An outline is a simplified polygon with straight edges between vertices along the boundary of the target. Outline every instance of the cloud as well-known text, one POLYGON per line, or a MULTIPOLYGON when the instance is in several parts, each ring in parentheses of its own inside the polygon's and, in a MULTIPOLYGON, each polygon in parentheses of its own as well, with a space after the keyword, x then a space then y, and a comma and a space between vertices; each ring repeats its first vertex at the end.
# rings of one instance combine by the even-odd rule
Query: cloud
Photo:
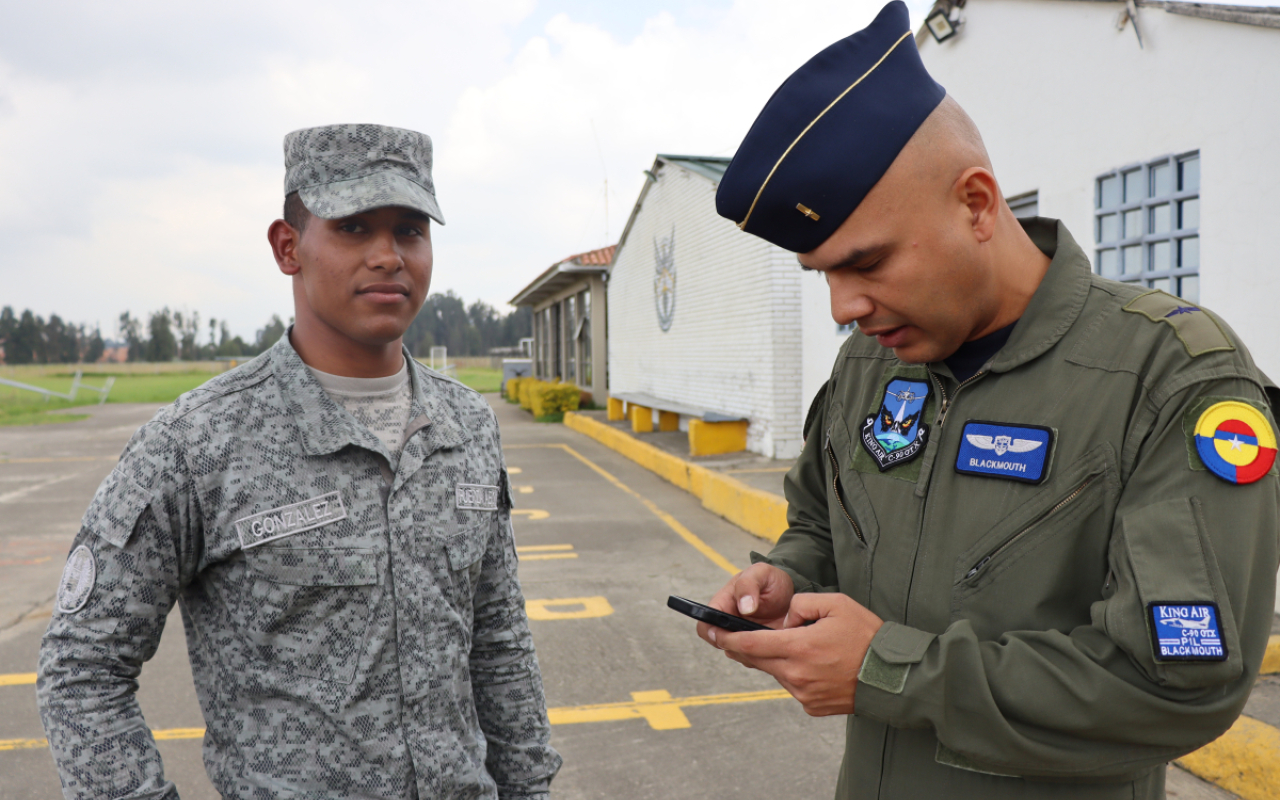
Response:
MULTIPOLYGON (((102 325, 109 334, 120 312, 183 306, 223 320, 247 337, 273 313, 292 314, 290 295, 265 246, 265 226, 278 214, 283 173, 279 141, 289 129, 342 121, 373 121, 423 130, 437 140, 437 187, 449 225, 436 231, 435 288, 501 305, 552 261, 616 240, 640 188, 641 174, 658 152, 730 155, 772 90, 811 54, 871 20, 881 0, 707 0, 697 3, 654 2, 643 8, 554 0, 513 0, 339 3, 331 0, 199 3, 53 1, 10 8, 0 34, 0 303, 102 325)), ((914 14, 927 8, 928 0, 911 0, 914 14)))

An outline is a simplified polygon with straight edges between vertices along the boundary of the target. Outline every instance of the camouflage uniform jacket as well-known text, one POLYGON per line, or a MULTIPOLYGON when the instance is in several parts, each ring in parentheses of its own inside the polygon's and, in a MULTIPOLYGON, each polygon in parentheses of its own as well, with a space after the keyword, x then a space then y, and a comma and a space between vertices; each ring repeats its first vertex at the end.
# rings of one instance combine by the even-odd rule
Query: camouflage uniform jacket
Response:
POLYGON ((134 696, 141 664, 155 654, 166 617, 179 599, 198 696, 206 721, 204 761, 216 789, 230 798, 542 798, 562 760, 550 746, 544 693, 517 579, 508 487, 495 416, 478 394, 412 362, 413 407, 403 449, 394 473, 384 445, 327 396, 285 338, 265 354, 185 395, 137 432, 86 512, 40 654, 38 689, 41 714, 67 797, 177 798, 134 696))

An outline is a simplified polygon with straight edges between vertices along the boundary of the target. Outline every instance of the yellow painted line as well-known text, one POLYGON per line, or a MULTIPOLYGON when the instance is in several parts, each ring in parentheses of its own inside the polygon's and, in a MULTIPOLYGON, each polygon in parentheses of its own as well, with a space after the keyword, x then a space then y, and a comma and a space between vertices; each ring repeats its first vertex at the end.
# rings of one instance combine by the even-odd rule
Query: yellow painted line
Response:
POLYGON ((525 516, 532 520, 540 520, 548 518, 550 515, 548 511, 536 509, 513 509, 511 513, 518 516, 525 516))
POLYGON ((574 559, 578 558, 578 553, 557 553, 551 554, 518 555, 519 560, 524 561, 557 560, 558 559, 574 559))
POLYGON ((573 544, 558 544, 554 545, 526 546, 516 548, 518 558, 522 561, 550 560, 563 559, 577 559, 578 553, 568 552, 573 550, 573 544))
POLYGON ((1280 673, 1280 635, 1275 635, 1270 637, 1262 662, 1260 674, 1275 674, 1280 673))
POLYGON ((34 685, 37 680, 37 673, 0 674, 0 686, 27 685, 34 685))
POLYGON ((526 612, 529 619, 544 621, 596 618, 612 615, 614 610, 606 598, 602 596, 526 600, 526 612))
POLYGON ((554 544, 552 545, 541 545, 519 546, 516 548, 518 553, 548 552, 553 551, 567 551, 572 550, 574 546, 571 544, 554 544))
POLYGON ((567 412, 564 419, 566 427, 589 436, 700 499, 704 508, 726 519, 749 533, 775 543, 787 529, 787 502, 782 496, 753 487, 733 477, 690 462, 637 439, 625 432, 574 412, 567 412))
POLYGON ((509 474, 522 474, 522 469, 518 467, 508 467, 507 470, 509 474))
POLYGON ((530 494, 534 492, 534 487, 529 485, 522 485, 517 487, 518 494, 530 494))
MULTIPOLYGON (((684 708, 786 699, 790 696, 785 690, 774 690, 674 698, 665 690, 631 692, 632 701, 547 709, 550 723, 556 725, 619 721, 642 718, 655 730, 667 730, 691 727, 683 712, 684 708)), ((156 741, 201 739, 205 736, 206 728, 175 728, 151 731, 156 741)), ((47 748, 47 739, 0 739, 0 751, 47 748)))
POLYGON ((766 473, 784 473, 789 472, 791 468, 786 467, 780 468, 759 468, 737 469, 725 470, 724 474, 743 474, 766 473))
POLYGON ((599 474, 612 484, 641 502, 644 506, 689 544, 718 566, 732 575, 737 574, 740 570, 669 514, 661 509, 650 500, 629 487, 607 471, 569 446, 563 444, 558 446, 599 474))
POLYGON ((645 719, 655 731, 691 727, 682 710, 686 708, 722 704, 744 703, 783 699, 790 697, 786 690, 778 690, 672 698, 667 691, 632 692, 632 701, 547 709, 552 725, 620 721, 634 719, 645 719))
POLYGON ((1280 730, 1247 716, 1241 716, 1223 736, 1206 746, 1178 760, 1179 765, 1201 778, 1211 782, 1247 800, 1274 800, 1277 796, 1275 787, 1280 787, 1280 730))

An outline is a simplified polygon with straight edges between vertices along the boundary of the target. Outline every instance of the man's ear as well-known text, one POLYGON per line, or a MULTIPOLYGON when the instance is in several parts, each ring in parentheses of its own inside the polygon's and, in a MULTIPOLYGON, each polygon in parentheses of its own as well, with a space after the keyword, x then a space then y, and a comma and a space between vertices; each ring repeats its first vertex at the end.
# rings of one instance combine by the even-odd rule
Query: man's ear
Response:
POLYGON ((297 275, 301 270, 301 265, 297 253, 302 234, 282 219, 277 219, 270 226, 267 233, 274 257, 281 272, 287 275, 297 275))
POLYGON ((989 170, 981 167, 972 167, 965 170, 957 180, 955 186, 957 197, 969 210, 972 228, 977 241, 984 243, 990 240, 994 234, 1002 199, 998 185, 994 176, 989 170))

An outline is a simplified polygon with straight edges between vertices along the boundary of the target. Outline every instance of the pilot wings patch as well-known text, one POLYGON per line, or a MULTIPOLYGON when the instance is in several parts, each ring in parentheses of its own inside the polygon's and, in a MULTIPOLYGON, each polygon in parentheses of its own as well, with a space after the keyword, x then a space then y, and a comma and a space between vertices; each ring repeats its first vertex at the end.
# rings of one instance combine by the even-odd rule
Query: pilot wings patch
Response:
POLYGON ((1035 483, 1041 482, 1046 477, 1054 431, 1042 426, 1018 425, 968 420, 965 425, 955 468, 960 473, 1035 483))

